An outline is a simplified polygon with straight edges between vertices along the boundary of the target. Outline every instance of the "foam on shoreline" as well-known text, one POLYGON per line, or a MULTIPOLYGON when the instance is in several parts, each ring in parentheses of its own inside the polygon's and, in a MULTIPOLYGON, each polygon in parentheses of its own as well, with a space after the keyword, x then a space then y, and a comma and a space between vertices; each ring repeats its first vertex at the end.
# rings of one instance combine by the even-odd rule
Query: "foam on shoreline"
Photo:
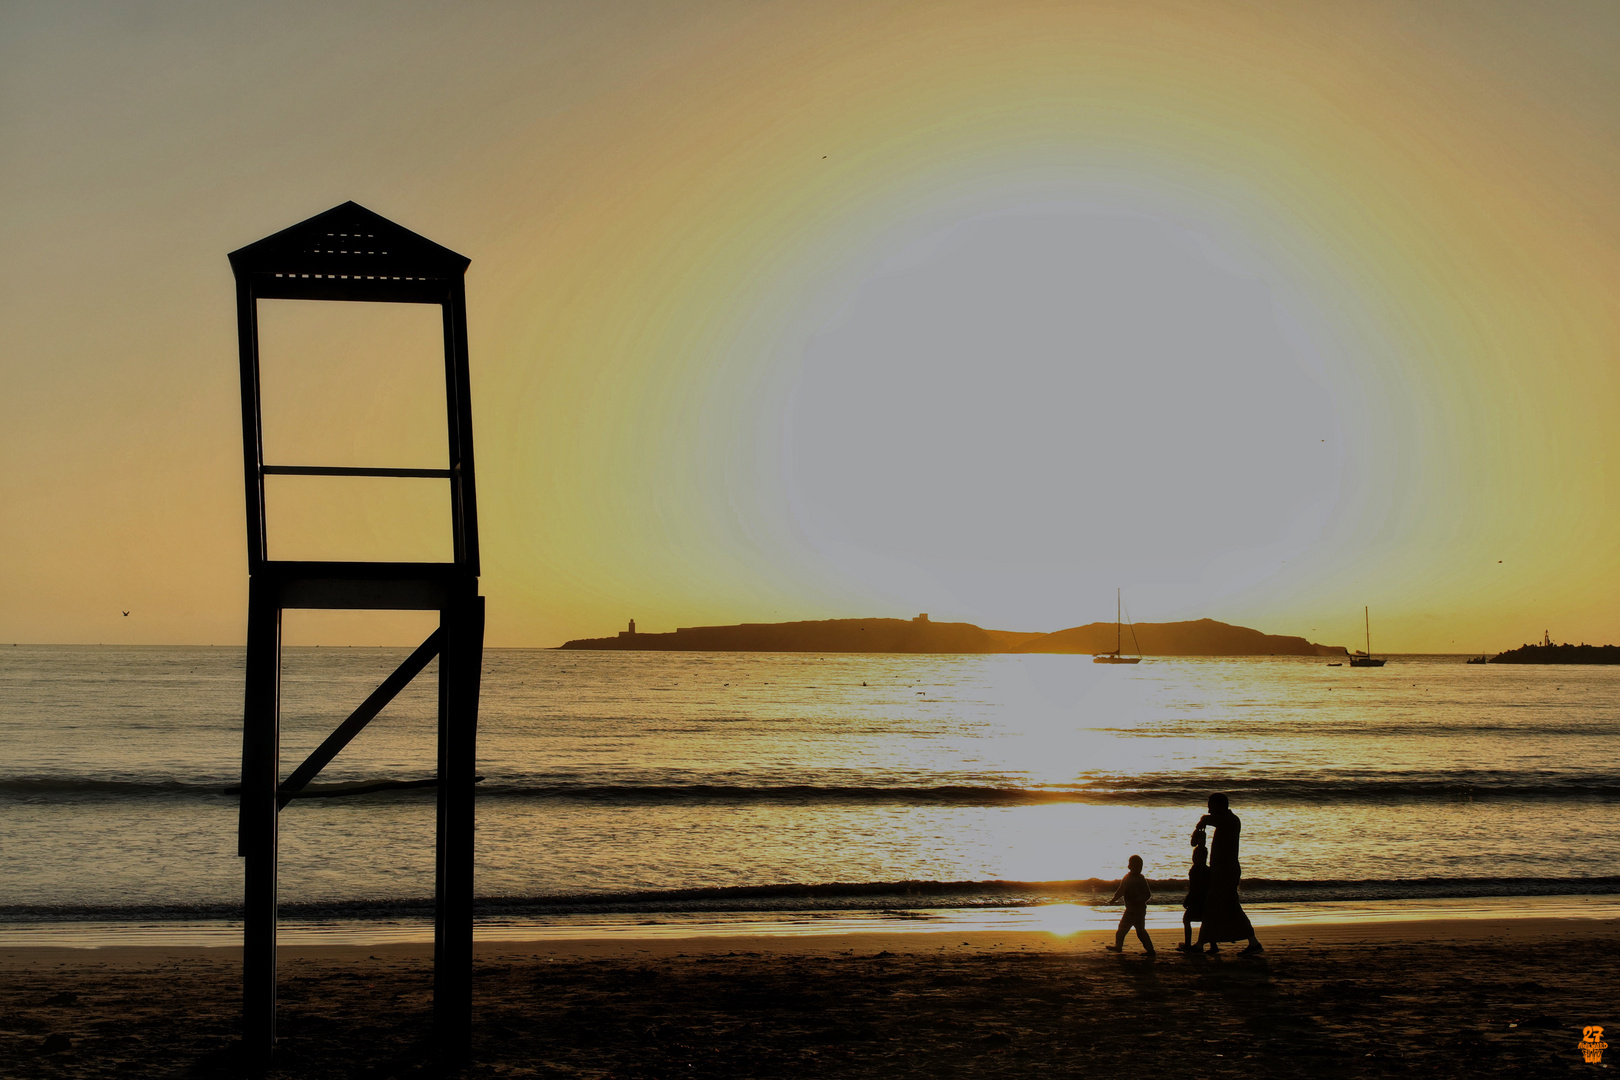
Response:
MULTIPOLYGON (((659 915, 568 915, 539 918, 480 918, 475 925, 475 940, 483 942, 561 942, 591 940, 660 941, 740 937, 774 939, 840 937, 853 934, 1012 933, 1060 937, 1112 930, 1119 919, 1119 907, 1084 904, 1048 904, 987 909, 943 908, 833 912, 811 911, 768 913, 665 912, 659 915)), ((1326 925, 1360 926, 1369 930, 1392 923, 1443 921, 1510 923, 1516 920, 1620 920, 1620 895, 1536 897, 1497 897, 1379 902, 1256 903, 1245 906, 1256 928, 1291 931, 1326 925)), ((241 944, 242 923, 231 920, 168 921, 71 921, 0 925, 0 950, 22 948, 102 949, 123 947, 230 948, 241 944)), ((433 924, 428 918, 379 920, 283 920, 278 939, 286 947, 323 946, 417 945, 432 942, 433 924)), ((1149 930, 1180 936, 1180 910, 1160 905, 1150 911, 1149 930)))

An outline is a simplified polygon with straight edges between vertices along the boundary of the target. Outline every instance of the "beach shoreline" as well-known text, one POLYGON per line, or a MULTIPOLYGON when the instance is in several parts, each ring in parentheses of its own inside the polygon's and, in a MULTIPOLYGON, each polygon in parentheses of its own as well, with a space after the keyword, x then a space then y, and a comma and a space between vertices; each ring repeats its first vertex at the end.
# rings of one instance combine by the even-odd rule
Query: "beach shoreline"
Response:
MULTIPOLYGON (((1042 933, 1060 937, 1088 931, 1113 931, 1121 911, 1115 904, 1073 902, 932 908, 838 908, 762 910, 667 909, 612 913, 524 916, 479 911, 473 935, 478 942, 539 942, 589 939, 620 940, 940 933, 1042 933)), ((1266 930, 1329 924, 1370 925, 1389 922, 1496 921, 1507 919, 1620 919, 1620 894, 1416 898, 1379 901, 1316 901, 1297 903, 1244 903, 1253 925, 1266 930)), ((241 920, 217 919, 64 919, 0 923, 0 947, 118 948, 123 947, 229 947, 241 938, 241 920)), ((277 938, 284 948, 421 944, 433 940, 432 918, 418 915, 394 918, 312 918, 284 915, 277 938)), ((1181 910, 1177 897, 1166 895, 1149 907, 1149 930, 1179 930, 1181 910)))
MULTIPOLYGON (((913 953, 964 946, 983 951, 1010 950, 1066 955, 1090 952, 1113 940, 1113 929, 1083 929, 1071 933, 1017 929, 923 929, 907 930, 863 930, 808 934, 735 934, 571 936, 540 939, 486 939, 474 941, 475 960, 500 963, 514 957, 553 958, 718 955, 744 951, 790 956, 835 955, 852 951, 905 951, 913 953)), ((1520 944, 1571 939, 1620 942, 1620 917, 1525 917, 1318 922, 1281 925, 1255 923, 1269 949, 1292 949, 1318 945, 1402 946, 1429 943, 1494 942, 1520 944)), ((0 971, 34 970, 53 965, 80 965, 113 968, 190 960, 228 964, 240 961, 240 945, 110 945, 104 946, 0 945, 0 971)), ((279 959, 349 961, 373 957, 432 962, 432 941, 279 944, 279 959)), ((1163 961, 1180 939, 1180 925, 1149 925, 1163 961)), ((1134 936, 1127 938, 1127 952, 1140 951, 1134 936)))
MULTIPOLYGON (((1202 958, 1179 955, 1169 927, 1154 928, 1158 957, 1150 961, 1131 938, 1121 956, 1103 951, 1111 932, 974 931, 481 941, 475 946, 475 1032, 472 1064, 446 1074, 430 1056, 431 946, 424 943, 282 946, 279 958, 281 1036, 273 1076, 991 1076, 1164 1067, 1189 1076, 1394 1075, 1560 1075, 1585 1066, 1575 1046, 1585 1025, 1620 1023, 1620 918, 1524 918, 1315 923, 1262 929, 1266 953, 1202 958)), ((240 947, 121 947, 94 949, 0 946, 0 1008, 11 1036, 0 1042, 0 1074, 24 1077, 237 1075, 240 947)))

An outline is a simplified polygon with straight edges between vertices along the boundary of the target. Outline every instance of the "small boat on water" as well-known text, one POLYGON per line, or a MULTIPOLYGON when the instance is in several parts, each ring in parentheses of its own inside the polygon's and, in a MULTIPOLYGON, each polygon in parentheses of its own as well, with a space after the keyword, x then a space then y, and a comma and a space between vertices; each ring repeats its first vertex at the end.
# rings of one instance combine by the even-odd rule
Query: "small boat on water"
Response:
POLYGON ((1119 589, 1116 593, 1116 649, 1111 653, 1098 654, 1093 656, 1093 663, 1110 664, 1138 664, 1141 660, 1139 644, 1136 642, 1133 625, 1133 643, 1137 644, 1137 656, 1126 656, 1122 654, 1122 641, 1121 626, 1122 602, 1119 589))
POLYGON ((1488 657, 1485 653, 1476 658, 1471 658, 1466 661, 1466 663, 1471 665, 1488 663, 1488 657))
POLYGON ((1350 657, 1350 667, 1381 667, 1385 665, 1385 659, 1373 657, 1370 653, 1370 618, 1367 609, 1364 605, 1364 627, 1366 635, 1366 650, 1350 657))

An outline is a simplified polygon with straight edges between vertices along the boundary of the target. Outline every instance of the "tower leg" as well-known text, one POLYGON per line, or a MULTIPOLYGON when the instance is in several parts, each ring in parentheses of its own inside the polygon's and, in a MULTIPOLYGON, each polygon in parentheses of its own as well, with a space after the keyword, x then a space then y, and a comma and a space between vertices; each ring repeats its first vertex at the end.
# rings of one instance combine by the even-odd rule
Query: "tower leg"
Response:
POLYGON ((250 581, 246 662, 246 683, 239 827, 239 854, 244 857, 243 1034, 246 1060, 261 1066, 269 1064, 275 1041, 276 956, 279 733, 279 685, 281 614, 273 588, 264 581, 250 581))
POLYGON ((484 597, 474 596, 441 613, 443 643, 440 655, 440 696, 435 963, 435 1029, 441 1052, 451 1059, 466 1059, 471 1049, 474 839, 474 797, 476 758, 476 733, 484 626, 484 597))

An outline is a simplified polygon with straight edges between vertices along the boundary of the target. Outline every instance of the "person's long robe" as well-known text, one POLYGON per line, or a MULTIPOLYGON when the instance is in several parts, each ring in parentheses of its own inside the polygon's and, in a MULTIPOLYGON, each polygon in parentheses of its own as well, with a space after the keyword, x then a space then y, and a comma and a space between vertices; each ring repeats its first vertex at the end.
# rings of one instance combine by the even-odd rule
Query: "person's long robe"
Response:
POLYGON ((1228 810, 1224 813, 1208 815, 1215 829, 1209 856, 1210 878, 1198 940, 1199 944, 1246 940, 1253 935, 1252 925, 1241 905, 1238 891, 1241 874, 1239 858, 1241 823, 1237 816, 1228 810))

